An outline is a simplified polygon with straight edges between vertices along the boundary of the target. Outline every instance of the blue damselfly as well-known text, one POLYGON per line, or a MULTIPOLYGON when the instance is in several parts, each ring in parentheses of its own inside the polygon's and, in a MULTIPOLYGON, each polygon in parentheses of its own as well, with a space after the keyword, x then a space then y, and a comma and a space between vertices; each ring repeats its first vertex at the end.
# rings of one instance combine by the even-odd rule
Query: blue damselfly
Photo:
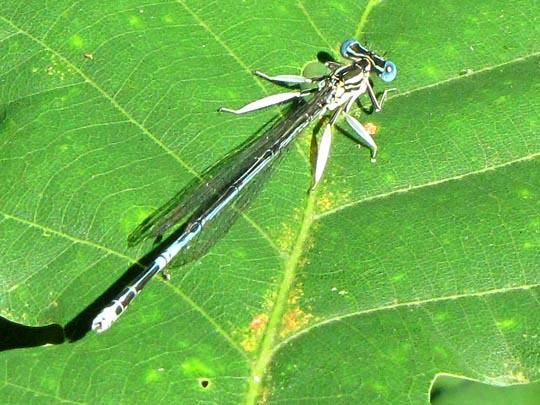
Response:
POLYGON ((221 108, 221 112, 242 114, 297 99, 299 105, 282 120, 236 156, 236 160, 229 167, 195 189, 192 193, 174 206, 165 206, 158 215, 140 225, 131 237, 131 242, 136 242, 151 236, 160 237, 176 224, 185 223, 176 236, 170 239, 156 259, 126 288, 93 319, 92 329, 98 332, 106 331, 118 318, 153 276, 161 272, 174 259, 186 263, 202 256, 226 233, 236 218, 240 209, 247 205, 246 190, 256 191, 251 185, 256 183, 255 179, 261 179, 276 159, 309 124, 329 113, 330 117, 324 129, 319 146, 315 165, 313 188, 320 180, 325 168, 330 148, 333 127, 340 116, 344 116, 347 122, 362 143, 370 149, 372 162, 376 158, 377 146, 369 132, 349 112, 360 96, 367 93, 375 111, 381 111, 388 92, 396 89, 386 89, 378 100, 370 81, 371 73, 375 73, 385 82, 393 81, 397 73, 395 64, 372 52, 355 40, 346 40, 341 47, 341 55, 351 62, 344 64, 333 61, 325 62, 329 73, 312 78, 296 75, 269 76, 259 72, 253 72, 257 76, 274 83, 297 86, 303 85, 310 86, 305 89, 271 95, 250 103, 237 110, 221 108))

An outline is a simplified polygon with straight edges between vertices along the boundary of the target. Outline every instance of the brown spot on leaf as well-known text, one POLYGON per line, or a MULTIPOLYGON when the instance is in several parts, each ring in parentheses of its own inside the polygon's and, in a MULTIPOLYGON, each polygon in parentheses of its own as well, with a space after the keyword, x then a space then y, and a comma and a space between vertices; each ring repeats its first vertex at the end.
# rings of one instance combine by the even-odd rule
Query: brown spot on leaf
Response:
POLYGON ((374 135, 378 133, 380 128, 379 126, 374 123, 370 122, 363 124, 364 127, 370 135, 374 135))
POLYGON ((268 315, 263 313, 258 315, 253 318, 250 324, 250 329, 253 331, 257 330, 265 326, 268 320, 268 315))

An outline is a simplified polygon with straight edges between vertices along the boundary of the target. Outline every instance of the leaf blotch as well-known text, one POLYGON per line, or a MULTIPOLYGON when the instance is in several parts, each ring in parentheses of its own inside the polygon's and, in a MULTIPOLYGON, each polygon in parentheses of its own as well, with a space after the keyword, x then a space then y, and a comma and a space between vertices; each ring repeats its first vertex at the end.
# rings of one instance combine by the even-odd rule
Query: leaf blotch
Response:
POLYGON ((128 23, 129 21, 129 25, 135 28, 143 28, 143 22, 139 15, 131 15, 129 18, 128 23))
POLYGON ((506 320, 497 321, 497 326, 502 330, 506 330, 513 329, 516 325, 516 323, 514 319, 504 319, 506 320))
POLYGON ((269 317, 266 313, 261 313, 252 318, 249 325, 249 330, 247 330, 241 344, 244 349, 248 352, 254 352, 258 346, 258 344, 266 329, 267 322, 269 317))
POLYGON ((80 49, 84 46, 84 42, 83 38, 79 35, 76 34, 76 35, 71 36, 70 41, 70 45, 75 48, 80 49))
POLYGON ((181 367, 186 375, 192 377, 196 375, 213 375, 211 368, 206 365, 203 361, 197 358, 191 358, 182 363, 181 367))
POLYGON ((310 320, 314 318, 313 314, 305 312, 304 310, 300 308, 300 300, 303 295, 303 290, 299 288, 295 288, 291 293, 288 300, 289 308, 283 316, 282 323, 282 329, 280 333, 280 337, 286 337, 306 326, 310 320))

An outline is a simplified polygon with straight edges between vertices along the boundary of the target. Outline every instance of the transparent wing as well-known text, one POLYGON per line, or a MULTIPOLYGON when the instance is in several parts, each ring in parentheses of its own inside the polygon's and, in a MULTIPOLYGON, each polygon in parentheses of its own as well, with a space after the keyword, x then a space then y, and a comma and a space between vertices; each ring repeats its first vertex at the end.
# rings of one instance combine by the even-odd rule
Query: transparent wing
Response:
MULTIPOLYGON (((272 140, 264 136, 254 138, 242 146, 236 151, 228 155, 216 164, 211 167, 201 176, 203 180, 196 179, 148 217, 129 235, 128 240, 130 246, 135 245, 149 238, 155 238, 160 240, 169 229, 178 225, 190 214, 201 208, 205 208, 220 195, 228 186, 234 173, 242 173, 249 164, 253 156, 259 149, 264 149, 267 144, 271 144, 272 140)), ((263 126, 259 132, 264 131, 268 126, 272 125, 273 121, 263 126)))
POLYGON ((178 234, 179 235, 190 227, 190 221, 204 221, 204 225, 200 232, 190 242, 187 249, 181 251, 173 262, 173 266, 182 265, 199 258, 208 252, 211 247, 226 234, 241 213, 259 192, 271 173, 277 162, 284 154, 292 142, 302 131, 309 124, 320 115, 321 110, 317 100, 299 107, 267 132, 245 151, 238 152, 242 155, 243 164, 238 166, 242 169, 233 174, 222 191, 228 190, 231 185, 236 183, 243 175, 262 160, 270 156, 271 162, 250 179, 246 179, 241 191, 231 202, 220 209, 218 214, 214 215, 220 194, 214 194, 214 198, 208 200, 208 204, 202 206, 194 212, 190 219, 178 234), (205 217, 210 211, 212 214, 205 217))

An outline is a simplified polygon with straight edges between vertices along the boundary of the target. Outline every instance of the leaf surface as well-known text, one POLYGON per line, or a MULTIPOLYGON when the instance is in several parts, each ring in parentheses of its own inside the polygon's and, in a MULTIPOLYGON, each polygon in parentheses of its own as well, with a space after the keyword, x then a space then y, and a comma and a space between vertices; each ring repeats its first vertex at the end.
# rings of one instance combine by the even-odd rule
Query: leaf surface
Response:
MULTIPOLYGON (((1 316, 28 326, 73 325, 116 283, 125 283, 136 263, 153 248, 151 241, 130 249, 126 238, 146 217, 280 113, 276 108, 237 118, 216 113, 219 106, 236 107, 280 90, 251 76, 254 69, 270 74, 296 74, 321 51, 337 56, 342 40, 357 38, 397 63, 397 92, 391 94, 382 113, 353 115, 377 126, 378 162, 371 165, 367 149, 360 148, 336 130, 326 173, 317 191, 311 194, 310 131, 306 131, 279 166, 260 195, 229 232, 202 260, 173 270, 170 283, 155 279, 108 333, 78 336, 72 343, 4 352, 2 401, 139 402, 234 402, 427 403, 430 385, 437 373, 455 374, 500 386, 538 380, 539 361, 540 205, 539 193, 540 65, 538 6, 533 0, 432 2, 383 1, 210 3, 197 1, 81 3, 7 0, 0 7, 0 176, 1 316)), ((385 86, 375 78, 376 90, 385 86)))

